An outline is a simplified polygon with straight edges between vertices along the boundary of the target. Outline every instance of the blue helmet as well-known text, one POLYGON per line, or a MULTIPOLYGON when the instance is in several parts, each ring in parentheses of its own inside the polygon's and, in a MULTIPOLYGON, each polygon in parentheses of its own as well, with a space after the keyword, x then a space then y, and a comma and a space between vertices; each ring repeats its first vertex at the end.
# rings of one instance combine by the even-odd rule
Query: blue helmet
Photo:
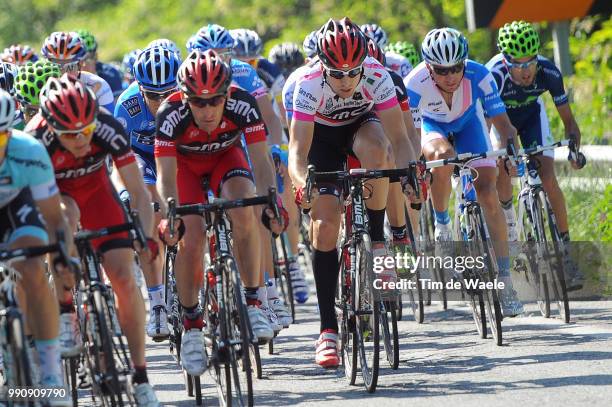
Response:
POLYGON ((134 64, 138 56, 141 51, 140 49, 135 49, 125 54, 122 60, 121 67, 121 69, 124 73, 129 75, 133 77, 134 73, 133 68, 134 70, 134 64))
POLYGON ((235 29, 229 31, 235 42, 233 50, 235 56, 239 58, 256 58, 261 55, 263 48, 263 44, 261 39, 255 31, 247 29, 235 29))
POLYGON ((210 49, 223 49, 227 48, 231 49, 234 47, 235 41, 227 29, 217 24, 210 24, 201 28, 196 34, 204 40, 199 42, 204 48, 199 48, 203 51, 210 49))
POLYGON ((306 57, 310 58, 314 58, 317 54, 317 40, 318 30, 314 30, 305 37, 303 44, 303 49, 306 57))
POLYGON ((156 91, 162 91, 176 86, 177 73, 181 62, 177 55, 169 49, 159 46, 155 46, 144 50, 139 54, 134 64, 134 77, 141 87, 147 90, 156 91))
POLYGON ((168 39, 164 38, 160 38, 152 41, 148 44, 146 48, 152 48, 150 47, 160 46, 169 50, 175 53, 179 59, 180 60, 182 60, 182 56, 180 50, 174 42, 168 39))

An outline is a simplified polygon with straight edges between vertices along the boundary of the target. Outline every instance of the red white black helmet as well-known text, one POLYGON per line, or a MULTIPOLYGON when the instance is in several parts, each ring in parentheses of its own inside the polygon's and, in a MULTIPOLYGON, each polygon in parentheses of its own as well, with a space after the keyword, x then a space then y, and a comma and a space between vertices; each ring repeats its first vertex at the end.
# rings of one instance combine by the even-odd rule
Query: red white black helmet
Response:
POLYGON ((46 38, 41 50, 44 57, 53 62, 61 64, 74 63, 82 60, 86 57, 87 51, 83 42, 76 32, 54 32, 46 38))
POLYGON ((357 25, 355 25, 347 16, 341 20, 336 20, 330 19, 323 26, 318 37, 317 49, 317 53, 320 59, 325 66, 333 69, 348 70, 358 67, 362 64, 368 53, 367 48, 366 37, 357 25))
POLYGON ((181 65, 179 69, 177 81, 179 89, 187 95, 192 96, 220 94, 226 93, 231 83, 231 69, 216 52, 212 48, 203 52, 197 49, 192 51, 181 65))
POLYGON ((76 131, 84 128, 94 121, 98 112, 98 102, 92 90, 90 89, 73 74, 65 73, 59 78, 50 78, 42 90, 40 97, 40 102, 42 115, 51 126, 55 129, 63 131, 76 131))
POLYGON ((386 64, 386 57, 385 53, 381 48, 376 42, 373 38, 368 38, 367 43, 368 51, 368 55, 372 57, 382 64, 384 67, 386 64))

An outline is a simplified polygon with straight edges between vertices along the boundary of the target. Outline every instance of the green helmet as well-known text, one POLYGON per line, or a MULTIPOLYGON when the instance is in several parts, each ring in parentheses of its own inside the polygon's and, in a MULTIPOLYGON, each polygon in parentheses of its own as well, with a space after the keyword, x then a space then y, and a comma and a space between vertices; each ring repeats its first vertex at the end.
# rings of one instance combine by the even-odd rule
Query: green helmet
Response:
POLYGON ((58 64, 46 61, 38 61, 34 63, 31 62, 19 67, 17 76, 15 79, 15 85, 16 97, 21 104, 32 106, 39 106, 39 93, 50 77, 54 77, 58 78, 62 75, 58 64))
POLYGON ((95 53, 97 50, 97 42, 94 35, 89 31, 84 29, 80 29, 75 31, 77 32, 77 33, 81 39, 85 46, 86 51, 90 53, 95 53))
POLYGON ((414 67, 420 62, 420 56, 413 44, 406 41, 398 41, 387 46, 387 50, 403 56, 409 60, 410 64, 414 67))
POLYGON ((499 29, 498 40, 498 47, 500 52, 513 58, 523 58, 537 55, 540 47, 540 40, 536 31, 530 23, 523 21, 515 21, 506 24, 499 29))

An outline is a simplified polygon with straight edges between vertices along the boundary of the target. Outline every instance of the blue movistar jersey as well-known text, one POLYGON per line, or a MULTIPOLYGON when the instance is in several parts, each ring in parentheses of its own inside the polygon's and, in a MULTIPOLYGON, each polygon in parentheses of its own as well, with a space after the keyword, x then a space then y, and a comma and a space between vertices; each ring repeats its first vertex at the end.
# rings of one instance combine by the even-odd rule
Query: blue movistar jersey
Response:
POLYGON ((5 157, 0 166, 0 209, 8 204, 25 188, 30 188, 33 200, 44 200, 59 193, 52 164, 46 149, 37 139, 19 130, 13 129, 6 148, 5 157))
POLYGON ((502 54, 498 54, 489 61, 486 66, 491 72, 500 91, 500 95, 505 105, 508 114, 512 122, 518 122, 527 117, 532 116, 534 112, 538 112, 540 108, 538 101, 539 96, 548 91, 551 95, 556 106, 558 106, 568 103, 568 97, 565 91, 561 72, 551 61, 544 57, 537 55, 537 70, 534 81, 530 86, 523 87, 513 82, 510 75, 508 67, 505 63, 502 54))
POLYGON ((241 88, 251 94, 256 99, 268 93, 265 85, 259 77, 256 70, 249 64, 233 58, 231 61, 230 66, 232 70, 232 80, 233 84, 241 88))
POLYGON ((114 115, 124 128, 131 139, 131 145, 134 150, 153 155, 154 150, 155 130, 155 118, 151 113, 145 103, 137 82, 133 82, 118 98, 114 111, 114 115))
POLYGON ((112 65, 100 62, 96 62, 96 69, 97 75, 106 81, 110 86, 115 100, 120 96, 124 89, 123 84, 123 74, 116 68, 112 65))
POLYGON ((275 64, 264 58, 259 58, 257 61, 256 71, 258 75, 264 82, 272 97, 275 98, 281 94, 285 81, 285 79, 279 67, 275 64))

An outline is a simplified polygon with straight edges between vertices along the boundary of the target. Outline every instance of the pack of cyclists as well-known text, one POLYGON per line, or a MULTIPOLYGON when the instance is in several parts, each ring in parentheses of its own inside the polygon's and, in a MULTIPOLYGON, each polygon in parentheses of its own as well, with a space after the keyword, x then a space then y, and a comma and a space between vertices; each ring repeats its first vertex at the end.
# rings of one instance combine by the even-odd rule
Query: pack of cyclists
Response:
MULTIPOLYGON (((180 361, 187 374, 199 377, 208 367, 203 328, 207 325, 199 296, 204 270, 205 237, 202 217, 193 214, 168 220, 167 200, 174 197, 179 205, 205 203, 212 196, 233 200, 266 194, 269 187, 279 188, 278 216, 268 206, 231 209, 232 237, 250 324, 259 343, 266 343, 294 321, 282 297, 272 258, 270 238, 286 231, 290 253, 298 254, 303 211, 308 212, 313 274, 321 324, 313 360, 324 368, 336 368, 340 363, 335 299, 339 272, 338 235, 341 224, 342 183, 332 182, 306 187, 310 164, 318 171, 340 171, 350 164, 373 170, 409 167, 417 159, 440 160, 464 153, 483 153, 513 143, 517 148, 551 144, 553 140, 541 95, 549 91, 566 130, 580 145, 580 130, 571 110, 561 74, 552 62, 540 55, 540 38, 531 23, 512 22, 499 29, 498 54, 484 65, 469 58, 467 38, 454 28, 437 28, 428 32, 419 48, 404 40, 389 44, 386 32, 377 24, 358 25, 346 18, 330 20, 306 36, 302 44, 284 42, 272 48, 268 58, 262 57, 263 43, 256 31, 242 28, 230 30, 216 24, 205 25, 186 41, 186 57, 172 40, 161 38, 125 55, 120 68, 97 61, 98 43, 88 30, 50 33, 38 53, 28 45, 9 45, 0 56, 0 234, 4 248, 23 248, 52 242, 58 229, 69 236, 81 229, 93 230, 126 222, 127 207, 138 210, 147 244, 136 249, 127 232, 92 241, 115 296, 121 329, 127 340, 133 371, 134 396, 138 406, 160 405, 147 377, 145 335, 159 342, 170 336, 162 254, 165 246, 177 246, 174 274, 183 327, 180 361), (148 323, 144 301, 133 274, 135 249, 144 276, 149 302, 148 323)), ((40 366, 42 386, 65 387, 61 359, 84 352, 74 302, 75 278, 71 271, 79 261, 73 242, 66 239, 74 264, 35 258, 12 265, 20 274, 21 303, 40 366), (53 290, 48 282, 46 270, 53 276, 53 290)), ((435 241, 444 243, 453 239, 449 206, 452 166, 442 166, 418 175, 424 181, 414 184, 408 177, 369 179, 366 210, 374 257, 391 253, 385 237, 385 218, 390 222, 393 243, 406 243, 406 223, 418 224, 418 206, 429 193, 435 220, 435 241)), ((479 172, 474 185, 493 241, 499 274, 506 287, 500 293, 503 315, 510 318, 524 312, 512 282, 509 242, 518 241, 511 180, 520 170, 509 160, 482 159, 472 164, 479 172)), ((552 156, 546 153, 537 157, 542 184, 550 199, 563 241, 571 240, 565 202, 554 172, 552 156)), ((304 270, 294 255, 286 259, 296 303, 305 303, 310 293, 304 270)), ((568 290, 581 288, 584 277, 568 256, 568 290)), ((396 270, 386 267, 383 279, 396 280, 396 270)), ((73 405, 69 398, 52 400, 52 405, 73 405)))

